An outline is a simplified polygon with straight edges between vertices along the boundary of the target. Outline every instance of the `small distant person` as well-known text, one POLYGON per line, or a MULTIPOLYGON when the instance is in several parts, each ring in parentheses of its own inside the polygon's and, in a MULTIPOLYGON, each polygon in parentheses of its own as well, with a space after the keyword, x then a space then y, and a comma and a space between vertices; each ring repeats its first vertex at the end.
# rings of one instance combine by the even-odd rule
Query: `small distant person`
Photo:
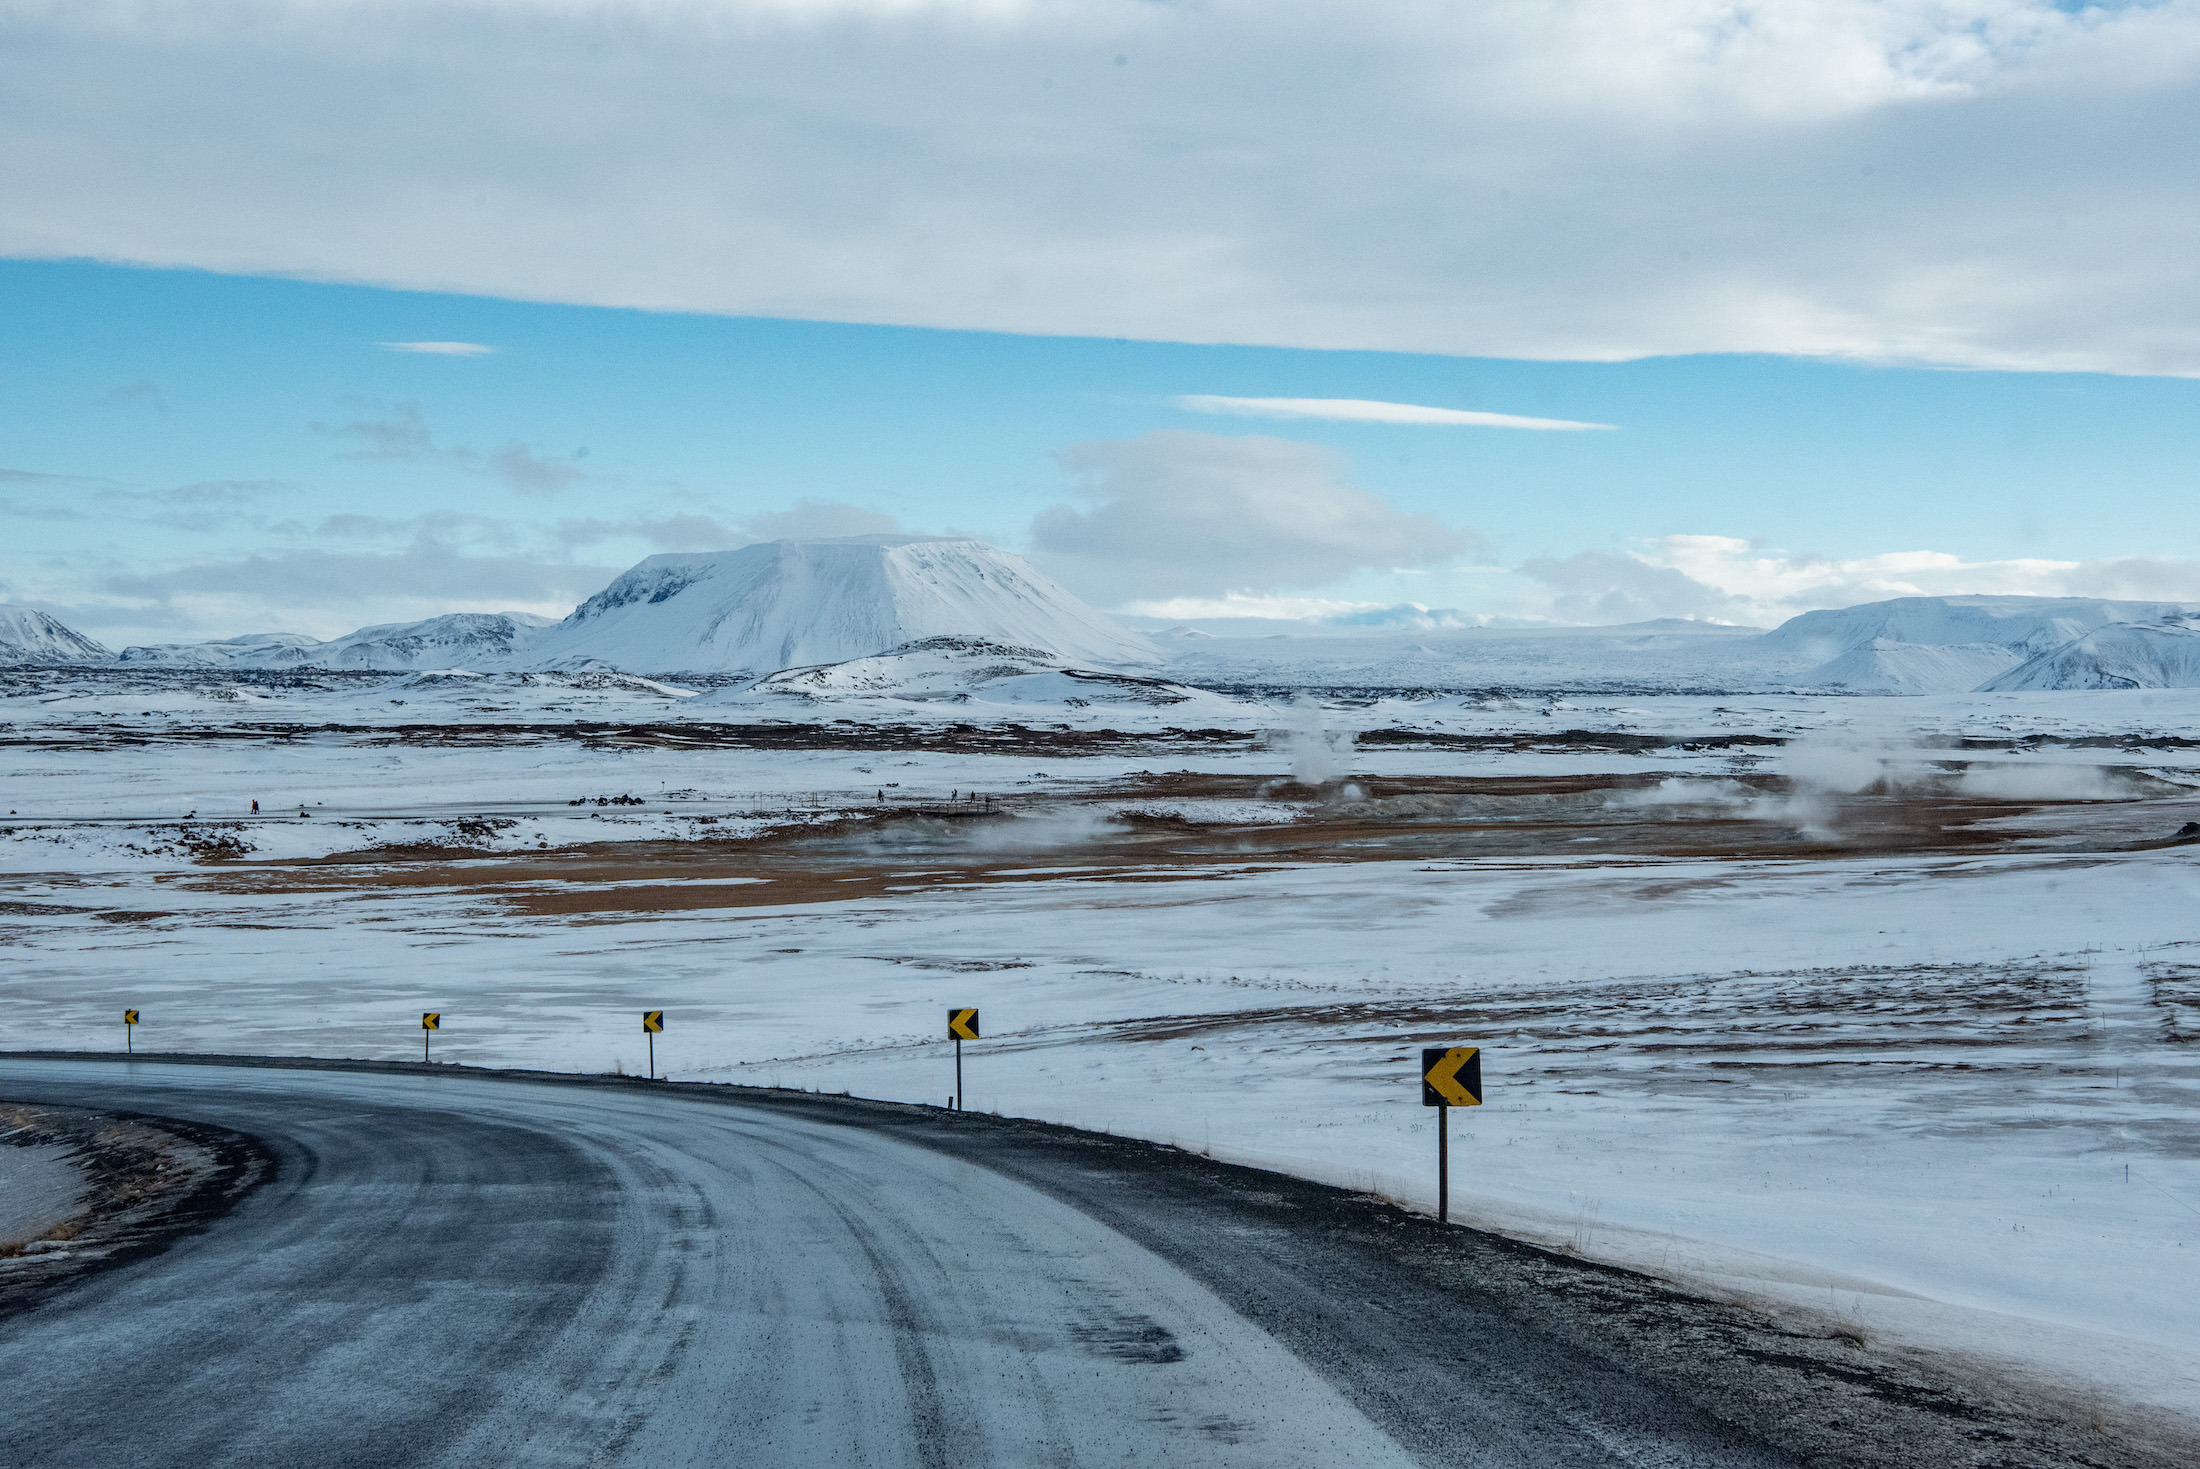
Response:
POLYGON ((251 812, 258 815, 260 808, 259 803, 255 798, 251 803, 251 812))

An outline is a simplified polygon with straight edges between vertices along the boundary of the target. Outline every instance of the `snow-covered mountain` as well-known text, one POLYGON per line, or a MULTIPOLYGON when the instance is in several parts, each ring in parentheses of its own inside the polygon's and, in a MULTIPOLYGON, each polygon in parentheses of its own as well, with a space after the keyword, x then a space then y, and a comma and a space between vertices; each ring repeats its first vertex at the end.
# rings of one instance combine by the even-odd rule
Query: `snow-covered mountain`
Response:
POLYGON ((449 614, 416 622, 368 627, 309 649, 303 661, 312 666, 335 669, 484 669, 505 667, 524 655, 558 623, 553 619, 520 612, 449 614))
POLYGON ((2189 604, 1983 595, 1904 598, 1798 615, 1758 640, 1762 648, 1789 651, 1818 662, 1796 680, 1803 685, 1862 691, 1901 693, 1960 692, 1980 688, 2019 666, 2112 624, 2157 621, 2193 610, 2189 604))
POLYGON ((109 663, 115 659, 113 652, 41 611, 22 605, 0 605, 0 665, 76 665, 109 663))
POLYGON ((932 637, 966 637, 1031 648, 1075 663, 1104 666, 1159 663, 1159 651, 1012 555, 975 540, 908 536, 864 536, 763 542, 729 552, 652 555, 624 574, 536 642, 524 660, 529 667, 568 667, 597 663, 633 672, 773 672, 863 658, 932 637))
POLYGON ((257 634, 206 643, 127 647, 120 656, 123 663, 224 668, 312 668, 358 670, 480 669, 506 667, 557 621, 523 612, 449 614, 412 623, 376 625, 324 642, 297 634, 257 634))
POLYGON ((1050 704, 1080 707, 1094 704, 1159 706, 1232 704, 1224 697, 1161 679, 1074 666, 1037 648, 1010 646, 975 638, 935 636, 887 652, 827 665, 786 669, 705 702, 751 704, 790 700, 813 704, 869 700, 898 700, 922 703, 1050 704))
POLYGON ((2101 627, 2002 674, 1982 686, 1987 691, 2035 691, 2081 689, 2200 688, 2200 617, 2172 614, 2150 623, 2119 623, 2101 627))
POLYGON ((118 659, 125 664, 184 667, 230 668, 290 667, 301 663, 307 651, 320 646, 319 640, 301 634, 277 633, 248 635, 200 643, 125 646, 118 659))

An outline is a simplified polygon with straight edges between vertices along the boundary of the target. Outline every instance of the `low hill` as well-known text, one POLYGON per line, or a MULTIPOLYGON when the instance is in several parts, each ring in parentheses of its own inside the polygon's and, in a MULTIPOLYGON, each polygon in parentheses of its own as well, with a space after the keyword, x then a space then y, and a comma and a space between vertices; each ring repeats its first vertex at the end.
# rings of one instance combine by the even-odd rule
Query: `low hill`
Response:
POLYGON ((299 634, 257 634, 206 643, 127 647, 120 656, 123 663, 168 666, 240 668, 311 668, 396 671, 458 668, 481 669, 506 667, 547 630, 558 625, 555 620, 525 613, 452 613, 416 622, 370 626, 325 643, 299 634))
POLYGON ((2200 619, 2174 614, 2151 623, 2122 623, 2100 628, 2002 674, 1983 686, 1987 691, 2029 691, 2095 689, 2200 688, 2200 619))
POLYGON ((752 706, 791 700, 810 705, 885 700, 924 704, 1099 705, 1228 709, 1236 706, 1227 698, 1162 679, 1074 666, 1035 648, 1009 646, 974 638, 932 637, 883 653, 827 665, 786 669, 704 702, 752 706))
POLYGON ((321 641, 302 634, 268 633, 195 643, 126 646, 118 656, 122 664, 170 667, 245 668, 294 667, 305 661, 305 655, 321 641))

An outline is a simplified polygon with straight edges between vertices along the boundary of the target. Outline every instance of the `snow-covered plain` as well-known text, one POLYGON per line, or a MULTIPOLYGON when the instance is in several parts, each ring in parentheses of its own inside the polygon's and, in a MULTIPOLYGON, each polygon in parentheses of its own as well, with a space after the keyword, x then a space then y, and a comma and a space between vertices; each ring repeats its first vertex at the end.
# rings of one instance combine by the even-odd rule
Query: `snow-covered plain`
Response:
POLYGON ((1132 1132, 1433 1205, 1433 1135, 1412 1074, 1422 1044, 1484 1045, 1489 1105, 1454 1118, 1455 1212, 1473 1221, 1811 1313, 1839 1329, 2010 1358, 2143 1401, 2200 1413, 2200 848, 2176 834, 2200 815, 2200 692, 2174 690, 1870 699, 1787 695, 1365 696, 1294 705, 1209 694, 1181 704, 968 703, 897 696, 728 701, 721 691, 603 674, 229 679, 84 673, 0 682, 1 1048, 121 1047, 120 1009, 142 1009, 141 1049, 416 1057, 421 1010, 443 1011, 439 1060, 597 1070, 643 1066, 642 1008, 669 1012, 657 1059, 674 1075, 944 1102, 952 1080, 942 1009, 978 1004, 988 1039, 965 1050, 970 1106, 1132 1132))

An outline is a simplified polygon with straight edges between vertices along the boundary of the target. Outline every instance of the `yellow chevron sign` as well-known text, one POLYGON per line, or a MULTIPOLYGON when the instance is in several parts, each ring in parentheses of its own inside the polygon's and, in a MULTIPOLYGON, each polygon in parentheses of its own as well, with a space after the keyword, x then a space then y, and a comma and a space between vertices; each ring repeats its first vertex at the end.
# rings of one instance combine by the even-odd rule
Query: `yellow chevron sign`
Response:
POLYGON ((422 1014, 421 1025, 422 1030, 439 1030, 440 1012, 426 1012, 422 1014))
POLYGON ((1481 1104, 1483 1091, 1479 1053, 1477 1047, 1425 1048, 1422 1053, 1422 1100, 1424 1106, 1473 1106, 1481 1104))
POLYGON ((663 1012, 659 1010, 645 1012, 643 1018, 643 1028, 646 1033, 661 1033, 664 1027, 663 1022, 663 1012))
POLYGON ((950 1008, 948 1026, 950 1038, 961 1040, 975 1040, 980 1038, 979 1023, 979 1011, 975 1008, 950 1008))
POLYGON ((140 1012, 136 1009, 125 1009, 123 1018, 126 1025, 134 1025, 139 1023, 139 1016, 140 1012))

